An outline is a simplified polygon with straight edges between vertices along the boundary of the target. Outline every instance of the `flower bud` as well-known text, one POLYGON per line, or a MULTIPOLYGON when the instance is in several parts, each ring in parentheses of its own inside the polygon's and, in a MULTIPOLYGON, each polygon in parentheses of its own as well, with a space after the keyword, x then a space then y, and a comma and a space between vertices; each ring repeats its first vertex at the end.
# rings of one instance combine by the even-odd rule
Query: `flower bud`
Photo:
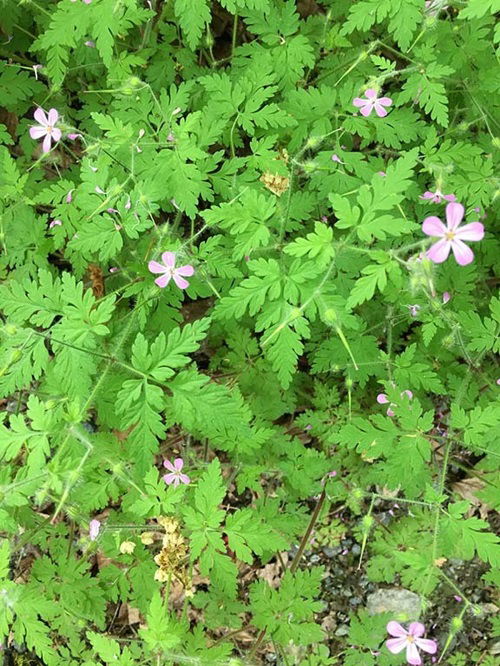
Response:
POLYGON ((134 542, 129 541, 125 541, 120 544, 120 548, 119 549, 121 554, 130 554, 134 552, 136 545, 134 542))

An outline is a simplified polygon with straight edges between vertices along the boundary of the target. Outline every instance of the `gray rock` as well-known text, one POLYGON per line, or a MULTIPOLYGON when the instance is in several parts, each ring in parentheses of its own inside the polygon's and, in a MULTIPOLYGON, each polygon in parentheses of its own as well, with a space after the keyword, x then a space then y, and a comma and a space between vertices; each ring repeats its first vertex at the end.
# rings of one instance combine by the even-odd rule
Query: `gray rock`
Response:
POLYGON ((333 548, 331 547, 323 546, 322 550, 324 554, 327 558, 332 558, 339 554, 342 550, 343 549, 339 546, 333 548))
POLYGON ((335 636, 341 637, 339 636, 345 636, 349 634, 349 629, 348 625, 344 625, 346 624, 339 626, 335 632, 335 636))
POLYGON ((401 588, 381 588, 369 595, 368 594, 366 607, 368 612, 373 615, 378 613, 391 612, 398 616, 406 616, 407 620, 417 620, 421 614, 422 606, 420 596, 408 590, 401 588))

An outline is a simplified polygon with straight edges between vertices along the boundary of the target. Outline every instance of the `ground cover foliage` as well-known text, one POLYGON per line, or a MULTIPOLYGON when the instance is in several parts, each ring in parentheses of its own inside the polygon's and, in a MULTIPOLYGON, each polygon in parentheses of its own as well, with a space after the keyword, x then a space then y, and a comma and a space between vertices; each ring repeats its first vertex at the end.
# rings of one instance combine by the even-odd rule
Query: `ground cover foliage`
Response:
POLYGON ((491 603, 500 560, 494 521, 498 507, 499 365, 498 241, 495 237, 499 184, 494 167, 498 149, 497 0, 303 0, 0 0, 0 149, 1 239, 0 636, 5 663, 82 664, 291 664, 360 666, 432 663, 492 665, 498 624, 464 588, 453 566, 478 570, 473 586, 491 603), (422 599, 421 618, 389 612, 374 615, 347 607, 347 631, 334 633, 325 622, 324 567, 303 556, 326 544, 337 545, 346 533, 357 546, 357 570, 378 587, 403 587, 422 599), (485 640, 481 651, 462 651, 460 640, 479 617, 485 640), (457 609, 428 622, 451 595, 457 609))

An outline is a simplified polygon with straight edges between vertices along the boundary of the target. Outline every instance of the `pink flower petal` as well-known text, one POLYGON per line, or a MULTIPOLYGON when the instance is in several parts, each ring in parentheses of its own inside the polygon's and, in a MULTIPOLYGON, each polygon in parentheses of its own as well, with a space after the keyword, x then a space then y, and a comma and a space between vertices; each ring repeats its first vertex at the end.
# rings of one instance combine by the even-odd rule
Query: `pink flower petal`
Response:
POLYGON ((32 139, 37 139, 41 138, 47 134, 46 128, 41 126, 33 126, 29 128, 29 133, 32 139))
POLYGON ((158 262, 154 261, 150 261, 148 264, 148 268, 150 272, 157 274, 161 274, 166 272, 166 267, 158 262))
POLYGON ((375 100, 377 97, 377 91, 374 89, 367 89, 365 93, 366 97, 371 100, 375 100))
POLYGON ((454 238, 451 242, 451 247, 456 260, 459 265, 464 266, 470 264, 474 258, 474 254, 472 250, 464 243, 460 240, 454 238))
POLYGON ((484 235, 484 225, 479 222, 473 222, 457 228, 455 232, 456 238, 465 241, 479 241, 483 239, 484 235))
POLYGON ((385 106, 389 106, 391 105, 393 101, 391 98, 387 97, 380 97, 382 98, 378 98, 377 103, 382 105, 385 106))
POLYGON ((420 666, 422 663, 422 661, 415 643, 408 643, 406 651, 406 658, 408 663, 412 666, 420 666))
POLYGON ((42 144, 43 152, 47 154, 50 150, 51 146, 51 136, 50 134, 46 134, 42 144))
POLYGON ((415 642, 419 648, 430 654, 436 654, 438 647, 436 641, 428 639, 417 638, 415 642))
POLYGON ((193 275, 194 273, 194 267, 191 265, 185 265, 176 269, 175 272, 179 275, 185 276, 188 277, 193 275))
POLYGON ((176 473, 170 473, 163 476, 163 478, 164 482, 168 485, 172 485, 177 486, 179 485, 179 481, 178 474, 176 473))
POLYGON ((45 113, 42 108, 37 108, 34 113, 34 117, 40 125, 45 126, 49 125, 47 117, 45 113))
POLYGON ((400 653, 407 645, 407 640, 405 636, 400 638, 395 638, 387 640, 385 644, 388 649, 391 653, 396 654, 400 653))
POLYGON ((386 630, 391 636, 398 637, 407 637, 408 633, 401 624, 395 621, 390 621, 386 626, 386 630))
MULTIPOLYGON (((412 391, 408 390, 404 390, 401 394, 401 397, 405 395, 411 400, 413 398, 413 394, 412 391)), ((410 625, 409 633, 412 633, 411 628, 412 625, 410 625)))
MULTIPOLYGON (((389 401, 386 394, 380 393, 382 394, 378 394, 376 399, 379 404, 385 404, 389 403, 389 401)), ((390 634, 393 635, 399 635, 397 634, 390 634)))
POLYGON ((442 300, 443 304, 445 304, 449 302, 451 298, 451 297, 450 293, 446 291, 447 292, 444 292, 442 296, 442 300))
POLYGON ((434 197, 434 193, 429 191, 425 191, 423 195, 420 196, 420 199, 428 200, 429 199, 433 199, 434 197))
POLYGON ((176 255, 174 252, 164 252, 161 256, 163 262, 166 266, 170 268, 174 268, 176 255))
POLYGON ((391 408, 388 408, 386 414, 390 417, 394 417, 395 413, 391 408))
POLYGON ((57 122, 59 118, 59 114, 57 110, 55 108, 51 108, 48 113, 48 125, 52 126, 53 127, 57 122))
POLYGON ((374 105, 370 102, 368 102, 361 108, 360 109, 361 114, 366 117, 370 115, 373 109, 374 105))
POLYGON ((423 221, 422 228, 423 233, 429 236, 438 237, 444 236, 447 230, 444 224, 438 217, 434 216, 430 216, 423 221))
POLYGON ((448 201, 451 202, 456 202, 456 197, 454 194, 451 194, 447 195, 443 195, 443 198, 448 201))
POLYGON ((163 462, 163 466, 171 472, 174 473, 176 472, 176 469, 174 465, 168 460, 164 460, 163 462))
POLYGON ((377 101, 374 105, 375 110, 376 114, 380 117, 384 117, 388 115, 388 113, 386 109, 377 101))
POLYGON ((354 106, 359 107, 365 106, 367 104, 367 100, 362 98, 356 97, 358 98, 354 98, 352 102, 354 106))
POLYGON ((56 127, 57 128, 53 128, 52 133, 52 137, 55 142, 59 141, 61 139, 62 133, 60 129, 56 127))
POLYGON ((447 226, 449 230, 455 230, 458 226, 462 220, 464 215, 464 208, 462 204, 453 202, 446 205, 446 212, 447 226))
POLYGON ((167 286, 172 276, 169 274, 165 273, 165 274, 155 280, 155 283, 158 287, 163 288, 167 286))
POLYGON ((175 283, 179 289, 185 289, 189 287, 189 282, 186 281, 186 280, 175 273, 174 272, 173 277, 175 283))
POLYGON ((176 458, 174 461, 174 466, 175 470, 179 472, 183 469, 184 463, 183 459, 181 458, 176 458))
POLYGON ((190 482, 190 477, 182 473, 178 474, 179 481, 185 484, 189 484, 190 482))
POLYGON ((424 635, 425 631, 425 627, 422 623, 418 622, 413 622, 409 625, 408 632, 408 633, 415 637, 419 637, 424 635))
POLYGON ((444 238, 432 245, 430 249, 427 251, 426 255, 429 259, 435 263, 441 263, 445 261, 448 257, 450 251, 451 245, 451 241, 444 238))

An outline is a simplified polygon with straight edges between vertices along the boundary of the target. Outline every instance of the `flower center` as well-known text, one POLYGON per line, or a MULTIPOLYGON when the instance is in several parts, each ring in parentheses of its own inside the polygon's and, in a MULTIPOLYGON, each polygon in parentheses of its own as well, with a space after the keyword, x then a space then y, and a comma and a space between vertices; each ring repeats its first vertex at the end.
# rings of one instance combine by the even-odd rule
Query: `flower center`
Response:
POLYGON ((454 239, 455 235, 455 232, 453 231, 447 231, 445 234, 445 238, 450 241, 454 239))
POLYGON ((413 635, 408 634, 406 638, 407 642, 410 643, 410 644, 415 642, 415 639, 413 635))
POLYGON ((47 134, 51 134, 53 130, 53 127, 51 126, 47 126, 46 129, 47 134))

